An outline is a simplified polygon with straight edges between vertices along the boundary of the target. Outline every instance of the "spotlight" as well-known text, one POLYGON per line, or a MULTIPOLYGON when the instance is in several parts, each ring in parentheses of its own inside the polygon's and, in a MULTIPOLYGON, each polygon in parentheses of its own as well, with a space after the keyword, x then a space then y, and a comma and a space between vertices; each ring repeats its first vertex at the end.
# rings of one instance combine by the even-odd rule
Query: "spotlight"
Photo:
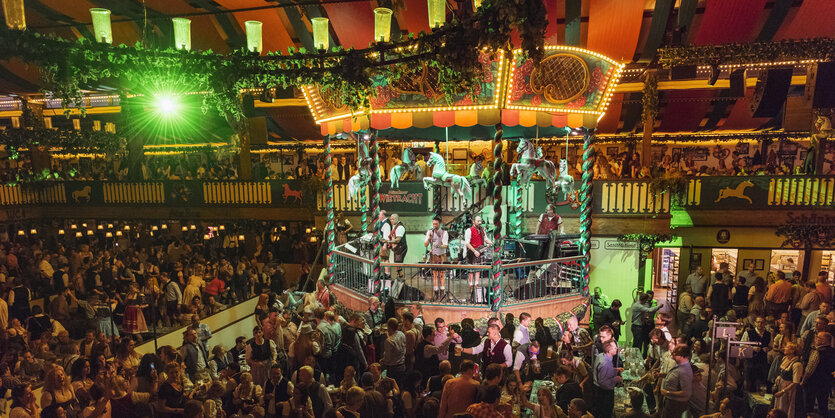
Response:
POLYGON ((720 73, 720 71, 718 65, 712 65, 710 71, 711 71, 708 83, 710 86, 714 86, 715 84, 718 80, 720 73))
POLYGON ((178 114, 181 109, 181 104, 179 100, 176 96, 168 95, 157 95, 155 98, 154 106, 158 115, 165 118, 170 118, 178 115, 178 114))

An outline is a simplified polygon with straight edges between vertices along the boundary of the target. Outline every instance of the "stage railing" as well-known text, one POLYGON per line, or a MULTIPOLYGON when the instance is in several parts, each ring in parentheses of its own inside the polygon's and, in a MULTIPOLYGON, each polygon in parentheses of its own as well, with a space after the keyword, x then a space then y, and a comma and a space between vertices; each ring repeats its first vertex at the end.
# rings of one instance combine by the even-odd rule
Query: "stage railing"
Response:
POLYGON ((497 295, 491 295, 490 289, 501 288, 503 305, 509 305, 536 300, 544 300, 580 294, 582 290, 582 272, 579 261, 582 257, 570 257, 535 261, 513 262, 503 265, 503 277, 501 285, 493 282, 490 264, 478 264, 384 263, 380 264, 380 280, 374 281, 374 262, 368 258, 336 249, 333 254, 335 271, 334 282, 366 296, 389 295, 402 302, 435 303, 454 306, 490 306, 497 295), (443 283, 445 289, 439 289, 443 283))

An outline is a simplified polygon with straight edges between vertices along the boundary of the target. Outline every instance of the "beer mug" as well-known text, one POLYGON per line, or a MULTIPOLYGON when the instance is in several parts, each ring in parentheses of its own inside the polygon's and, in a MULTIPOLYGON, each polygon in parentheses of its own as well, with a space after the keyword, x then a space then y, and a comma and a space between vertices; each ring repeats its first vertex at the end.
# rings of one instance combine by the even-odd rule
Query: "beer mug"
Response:
POLYGON ((460 357, 462 353, 463 348, 462 347, 460 344, 455 344, 455 357, 460 357))
POLYGON ((553 353, 553 349, 550 345, 547 349, 546 356, 546 358, 550 359, 552 357, 553 353))

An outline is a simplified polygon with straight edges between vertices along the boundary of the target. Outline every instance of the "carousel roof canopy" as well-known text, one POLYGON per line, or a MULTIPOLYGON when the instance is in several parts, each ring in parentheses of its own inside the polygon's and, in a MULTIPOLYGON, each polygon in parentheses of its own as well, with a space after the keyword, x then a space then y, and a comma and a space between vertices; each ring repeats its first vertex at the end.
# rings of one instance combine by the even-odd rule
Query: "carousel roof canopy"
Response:
MULTIPOLYGON (((600 133, 632 133, 641 128, 642 80, 647 69, 657 68, 659 51, 668 46, 765 42, 835 36, 831 18, 835 13, 835 2, 828 0, 679 0, 674 2, 646 0, 543 0, 547 13, 546 45, 582 48, 568 53, 569 57, 602 56, 611 67, 626 64, 621 77, 604 106, 605 88, 595 104, 586 93, 573 97, 586 77, 594 81, 595 67, 600 69, 607 83, 612 83, 616 75, 586 61, 588 75, 575 74, 565 79, 568 89, 556 95, 536 94, 537 80, 520 91, 511 76, 525 65, 509 56, 481 63, 494 77, 477 96, 456 98, 451 105, 425 102, 419 107, 404 101, 432 85, 391 85, 388 103, 375 99, 364 120, 349 117, 348 127, 333 103, 307 111, 307 101, 328 101, 328 94, 309 86, 270 102, 256 102, 255 112, 268 118, 267 128, 271 139, 310 139, 326 133, 361 127, 397 128, 456 127, 473 131, 497 121, 524 130, 585 125, 594 117, 600 133), (434 107, 434 112, 414 111, 434 107), (428 122, 425 113, 433 114, 428 122), (578 103, 585 96, 587 103, 578 103)), ((374 40, 374 8, 386 3, 392 10, 391 33, 400 35, 429 30, 427 0, 397 0, 386 2, 367 0, 163 0, 127 1, 93 0, 26 0, 26 26, 31 31, 56 34, 66 39, 94 38, 90 8, 108 8, 111 13, 113 44, 134 44, 143 38, 150 46, 169 47, 176 36, 171 17, 184 17, 191 20, 191 49, 226 53, 246 45, 246 21, 262 21, 264 51, 280 51, 292 47, 314 49, 314 19, 329 18, 327 38, 331 46, 365 48, 374 40)), ((729 78, 735 68, 697 67, 683 77, 659 70, 657 132, 697 132, 789 129, 785 125, 793 97, 801 97, 806 80, 804 62, 763 62, 761 66, 793 69, 787 104, 779 114, 756 118, 750 108, 757 77, 753 74, 745 77, 742 91, 730 89, 729 78)), ((38 69, 16 58, 0 62, 0 111, 14 108, 8 103, 18 95, 37 95, 40 89, 38 69)), ((114 86, 100 86, 89 90, 93 96, 112 94, 114 86)), ((551 58, 566 52, 558 48, 550 50, 546 59, 574 61, 569 58, 551 58)), ((458 2, 446 0, 447 10, 456 9, 458 2)), ((8 115, 0 114, 0 123, 8 124, 8 115)), ((120 111, 111 100, 111 113, 120 111)), ((430 102, 436 96, 423 94, 430 102)))

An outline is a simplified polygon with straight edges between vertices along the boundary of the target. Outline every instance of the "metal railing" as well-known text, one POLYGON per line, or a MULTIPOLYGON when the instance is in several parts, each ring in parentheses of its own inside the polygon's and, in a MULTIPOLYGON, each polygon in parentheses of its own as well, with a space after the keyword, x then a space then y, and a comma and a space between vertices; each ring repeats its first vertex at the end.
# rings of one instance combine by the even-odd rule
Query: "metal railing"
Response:
POLYGON ((571 257, 555 259, 519 262, 504 265, 502 284, 496 285, 492 278, 490 265, 411 263, 380 263, 380 280, 374 280, 374 263, 369 258, 337 250, 333 252, 334 262, 334 283, 368 296, 388 295, 402 302, 435 303, 456 306, 489 306, 493 298, 490 289, 501 287, 503 303, 509 305, 525 302, 549 299, 582 294, 582 271, 579 262, 583 257, 571 257))

